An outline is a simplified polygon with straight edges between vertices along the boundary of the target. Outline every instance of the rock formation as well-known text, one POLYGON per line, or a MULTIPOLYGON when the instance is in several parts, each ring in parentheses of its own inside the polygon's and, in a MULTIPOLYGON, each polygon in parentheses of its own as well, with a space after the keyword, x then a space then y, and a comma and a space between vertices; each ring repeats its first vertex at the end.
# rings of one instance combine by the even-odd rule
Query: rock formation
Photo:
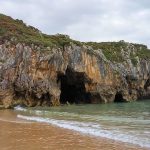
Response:
MULTIPOLYGON (((58 34, 48 39, 49 41, 57 37, 60 44, 59 47, 54 40, 50 43, 54 43, 53 46, 43 46, 45 41, 41 38, 41 43, 37 44, 34 40, 29 42, 18 40, 22 38, 13 30, 17 30, 17 33, 20 32, 21 36, 25 36, 31 34, 26 31, 23 32, 17 25, 20 24, 27 30, 31 30, 35 33, 39 34, 38 30, 32 27, 28 27, 21 22, 1 14, 0 19, 0 104, 4 105, 6 109, 19 104, 30 106, 54 106, 67 103, 96 103, 119 102, 125 102, 139 99, 150 98, 150 52, 145 45, 128 43, 123 41, 115 42, 94 43, 92 42, 86 43, 80 42, 80 44, 76 41, 72 40, 67 36, 58 34), (5 27, 8 20, 12 23, 10 26, 14 26, 14 28, 5 27), (6 30, 5 35, 2 31, 6 30), (117 52, 115 48, 117 43, 117 52), (108 47, 104 48, 101 45, 108 47), (112 48, 110 52, 110 47, 112 48)), ((46 40, 47 35, 42 34, 46 40)))

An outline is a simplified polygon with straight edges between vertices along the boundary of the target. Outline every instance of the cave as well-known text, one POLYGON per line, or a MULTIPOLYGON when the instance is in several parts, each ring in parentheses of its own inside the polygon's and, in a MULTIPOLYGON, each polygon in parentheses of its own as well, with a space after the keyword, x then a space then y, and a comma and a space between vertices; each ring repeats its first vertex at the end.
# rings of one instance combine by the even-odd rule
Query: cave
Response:
POLYGON ((63 104, 69 103, 70 104, 77 104, 86 103, 90 103, 91 96, 90 93, 86 92, 85 86, 86 78, 84 74, 85 73, 80 72, 76 72, 72 70, 72 69, 68 67, 66 70, 65 74, 59 73, 58 74, 57 82, 60 84, 60 88, 61 92, 60 97, 60 103, 63 104))
POLYGON ((149 79, 145 82, 144 89, 147 90, 150 85, 150 79, 149 79))
POLYGON ((144 87, 144 91, 143 91, 141 96, 140 99, 142 99, 149 100, 150 98, 150 77, 145 83, 144 87))
POLYGON ((117 92, 115 96, 114 102, 118 103, 121 102, 125 102, 125 99, 124 101, 123 96, 121 92, 117 92))

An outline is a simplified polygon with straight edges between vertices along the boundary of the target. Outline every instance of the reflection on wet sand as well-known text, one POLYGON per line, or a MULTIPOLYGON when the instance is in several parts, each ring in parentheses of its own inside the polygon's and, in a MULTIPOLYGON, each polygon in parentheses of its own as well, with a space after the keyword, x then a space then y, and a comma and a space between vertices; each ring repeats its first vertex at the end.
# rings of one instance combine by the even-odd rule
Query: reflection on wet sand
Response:
POLYGON ((59 128, 45 124, 36 123, 30 122, 26 122, 26 123, 22 120, 16 118, 16 113, 8 110, 0 111, 0 112, 0 148, 2 150, 100 150, 138 150, 142 149, 144 150, 144 148, 136 147, 136 146, 118 142, 101 138, 95 138, 90 136, 84 135, 82 135, 79 133, 64 129, 59 128))

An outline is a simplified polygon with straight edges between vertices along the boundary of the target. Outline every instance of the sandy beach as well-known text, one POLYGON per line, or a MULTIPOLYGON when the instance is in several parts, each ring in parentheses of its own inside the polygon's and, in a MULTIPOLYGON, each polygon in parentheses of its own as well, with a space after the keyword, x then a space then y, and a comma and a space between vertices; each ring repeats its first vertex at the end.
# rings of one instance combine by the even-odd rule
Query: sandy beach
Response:
POLYGON ((97 138, 85 135, 81 135, 80 133, 48 125, 48 124, 33 123, 29 123, 17 122, 11 121, 9 122, 5 120, 1 120, 0 123, 0 149, 3 150, 100 150, 98 149, 105 150, 146 150, 146 149, 138 147, 134 145, 130 145, 126 143, 122 143, 111 140, 101 138, 97 138))

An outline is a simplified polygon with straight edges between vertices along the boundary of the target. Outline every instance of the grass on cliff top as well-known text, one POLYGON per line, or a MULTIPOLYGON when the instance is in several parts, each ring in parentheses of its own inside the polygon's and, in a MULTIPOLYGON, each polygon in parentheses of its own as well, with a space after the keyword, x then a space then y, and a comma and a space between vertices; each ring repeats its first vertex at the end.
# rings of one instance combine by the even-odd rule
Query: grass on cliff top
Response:
POLYGON ((130 55, 131 61, 135 64, 136 64, 136 60, 135 57, 138 56, 140 58, 146 59, 150 59, 150 51, 147 47, 147 46, 142 44, 138 44, 128 43, 122 40, 123 41, 115 42, 99 42, 101 43, 93 42, 87 42, 83 44, 85 44, 92 47, 95 50, 101 49, 108 60, 114 61, 117 62, 122 62, 124 59, 121 54, 121 50, 123 49, 125 51, 130 48, 131 49, 135 49, 135 51, 137 51, 135 55, 130 55))
MULTIPOLYGON (((129 44, 123 41, 117 42, 103 42, 99 43, 93 42, 81 42, 70 39, 70 37, 66 35, 59 34, 53 35, 48 35, 44 34, 37 29, 31 26, 27 26, 22 20, 18 20, 18 19, 15 20, 8 16, 1 14, 0 15, 0 42, 8 39, 9 41, 13 36, 15 39, 13 42, 19 43, 17 42, 22 42, 26 44, 34 44, 36 45, 44 48, 47 47, 53 48, 54 47, 64 49, 64 47, 69 45, 72 43, 73 43, 79 46, 85 45, 90 46, 95 50, 100 49, 102 49, 104 54, 108 60, 119 62, 122 62, 124 59, 121 54, 121 49, 127 50, 128 45, 129 44)), ((132 44, 137 51, 136 57, 137 56, 139 56, 141 58, 148 59, 146 58, 150 59, 150 50, 147 49, 147 46, 140 44, 132 44)), ((136 61, 134 57, 130 59, 132 59, 135 64, 136 62, 136 61)))
POLYGON ((13 36, 14 38, 15 36, 16 42, 22 42, 28 44, 34 44, 39 46, 48 47, 58 47, 62 48, 66 45, 69 45, 71 41, 73 43, 80 45, 80 42, 70 39, 70 37, 66 35, 59 34, 53 35, 48 35, 44 34, 37 29, 31 26, 27 26, 22 20, 18 20, 18 19, 15 20, 8 16, 6 16, 2 14, 0 14, 0 39, 6 40, 6 39, 10 40, 13 36))

